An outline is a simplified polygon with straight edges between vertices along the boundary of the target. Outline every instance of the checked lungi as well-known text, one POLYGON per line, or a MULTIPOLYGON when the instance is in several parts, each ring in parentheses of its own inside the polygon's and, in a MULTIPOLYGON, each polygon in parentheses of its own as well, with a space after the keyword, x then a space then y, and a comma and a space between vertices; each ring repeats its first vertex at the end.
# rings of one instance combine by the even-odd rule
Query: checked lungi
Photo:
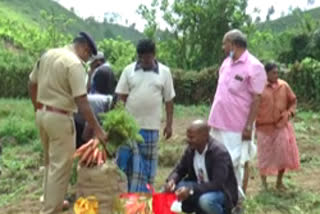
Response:
POLYGON ((153 184, 156 173, 158 156, 157 151, 157 144, 159 137, 159 130, 149 130, 141 129, 139 133, 143 136, 144 142, 140 143, 133 142, 133 146, 131 148, 128 146, 124 146, 120 147, 117 156, 117 164, 121 170, 123 170, 127 176, 128 182, 128 192, 149 192, 145 184, 153 184))

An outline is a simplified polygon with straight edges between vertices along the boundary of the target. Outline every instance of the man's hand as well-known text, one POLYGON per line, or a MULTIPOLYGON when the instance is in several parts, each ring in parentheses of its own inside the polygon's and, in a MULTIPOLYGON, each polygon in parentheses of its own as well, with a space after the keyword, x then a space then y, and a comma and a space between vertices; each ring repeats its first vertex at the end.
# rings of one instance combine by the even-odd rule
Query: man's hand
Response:
POLYGON ((172 126, 168 125, 167 124, 163 131, 163 136, 164 136, 166 140, 170 138, 172 135, 172 126))
POLYGON ((170 180, 166 183, 164 189, 165 187, 165 192, 173 192, 175 190, 176 184, 175 186, 175 181, 172 179, 170 180))
POLYGON ((253 125, 257 115, 260 103, 261 98, 261 94, 254 94, 253 96, 253 100, 250 107, 249 114, 247 120, 246 125, 242 133, 242 141, 246 141, 251 140, 252 137, 253 125))
POLYGON ((34 109, 34 112, 38 111, 37 110, 38 105, 37 100, 37 95, 38 87, 37 83, 34 83, 29 80, 28 87, 29 96, 30 96, 34 109))
POLYGON ((183 201, 187 199, 188 198, 190 194, 188 193, 190 193, 190 189, 186 187, 182 187, 178 189, 175 193, 179 201, 183 201))
POLYGON ((247 127, 243 130, 242 135, 242 141, 247 141, 251 140, 252 136, 252 128, 249 128, 247 127))
POLYGON ((94 131, 95 132, 95 136, 100 140, 105 143, 107 142, 108 136, 106 132, 100 127, 102 126, 97 126, 94 131))

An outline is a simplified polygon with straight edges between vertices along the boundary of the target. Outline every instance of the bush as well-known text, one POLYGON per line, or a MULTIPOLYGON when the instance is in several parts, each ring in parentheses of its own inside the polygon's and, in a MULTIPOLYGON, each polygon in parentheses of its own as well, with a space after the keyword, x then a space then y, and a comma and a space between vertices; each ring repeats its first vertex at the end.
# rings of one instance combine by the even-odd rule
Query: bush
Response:
POLYGON ((28 94, 28 88, 27 86, 29 73, 31 72, 34 62, 34 58, 29 56, 30 55, 22 54, 17 55, 7 51, 0 49, 0 58, 2 59, 0 63, 0 97, 26 97, 28 94))
POLYGON ((35 126, 34 121, 29 121, 23 120, 20 118, 16 116, 10 116, 5 119, 5 120, 1 122, 0 129, 0 136, 3 137, 14 137, 16 141, 20 144, 24 144, 29 142, 31 140, 35 140, 37 137, 37 130, 35 126))
POLYGON ((205 103, 210 104, 214 96, 217 83, 217 73, 218 69, 217 65, 212 67, 206 68, 198 72, 196 71, 186 71, 179 69, 173 69, 172 72, 174 81, 174 85, 176 92, 176 96, 175 101, 176 103, 188 105, 193 104, 195 105, 205 103))
POLYGON ((116 38, 118 39, 105 39, 99 42, 98 44, 99 50, 103 51, 106 57, 108 62, 110 62, 115 73, 117 77, 119 77, 124 68, 129 64, 132 63, 135 58, 136 54, 136 50, 135 47, 131 41, 126 41, 120 38, 116 38))
POLYGON ((0 138, 4 140, 6 139, 11 140, 13 143, 15 142, 19 144, 23 144, 27 143, 31 140, 34 140, 38 138, 38 135, 35 123, 33 108, 30 100, 19 100, 18 103, 16 99, 0 99, 0 138), (13 137, 15 139, 12 141, 13 137))
POLYGON ((299 101, 304 103, 319 104, 320 102, 320 62, 316 60, 310 58, 306 58, 300 63, 296 63, 290 67, 290 71, 286 74, 282 76, 290 85, 297 96, 299 101))

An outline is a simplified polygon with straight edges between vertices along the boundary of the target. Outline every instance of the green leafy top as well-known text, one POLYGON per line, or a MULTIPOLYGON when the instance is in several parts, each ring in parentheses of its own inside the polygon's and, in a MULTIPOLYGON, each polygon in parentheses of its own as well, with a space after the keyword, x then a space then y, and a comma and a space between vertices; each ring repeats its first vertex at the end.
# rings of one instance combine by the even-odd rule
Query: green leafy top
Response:
POLYGON ((118 103, 113 110, 110 111, 101 115, 103 127, 106 132, 108 132, 108 139, 107 148, 112 155, 115 152, 119 146, 123 145, 127 145, 131 146, 132 141, 143 142, 143 139, 139 132, 140 129, 134 118, 129 114, 125 108, 123 103, 118 103))

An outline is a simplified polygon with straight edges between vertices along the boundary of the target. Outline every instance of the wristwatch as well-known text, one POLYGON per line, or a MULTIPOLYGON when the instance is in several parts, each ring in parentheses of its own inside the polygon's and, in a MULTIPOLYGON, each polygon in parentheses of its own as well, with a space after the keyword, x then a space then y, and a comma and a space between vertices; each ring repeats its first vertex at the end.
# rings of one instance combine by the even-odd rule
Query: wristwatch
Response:
POLYGON ((194 190, 191 188, 190 187, 189 194, 190 196, 194 195, 194 190))

